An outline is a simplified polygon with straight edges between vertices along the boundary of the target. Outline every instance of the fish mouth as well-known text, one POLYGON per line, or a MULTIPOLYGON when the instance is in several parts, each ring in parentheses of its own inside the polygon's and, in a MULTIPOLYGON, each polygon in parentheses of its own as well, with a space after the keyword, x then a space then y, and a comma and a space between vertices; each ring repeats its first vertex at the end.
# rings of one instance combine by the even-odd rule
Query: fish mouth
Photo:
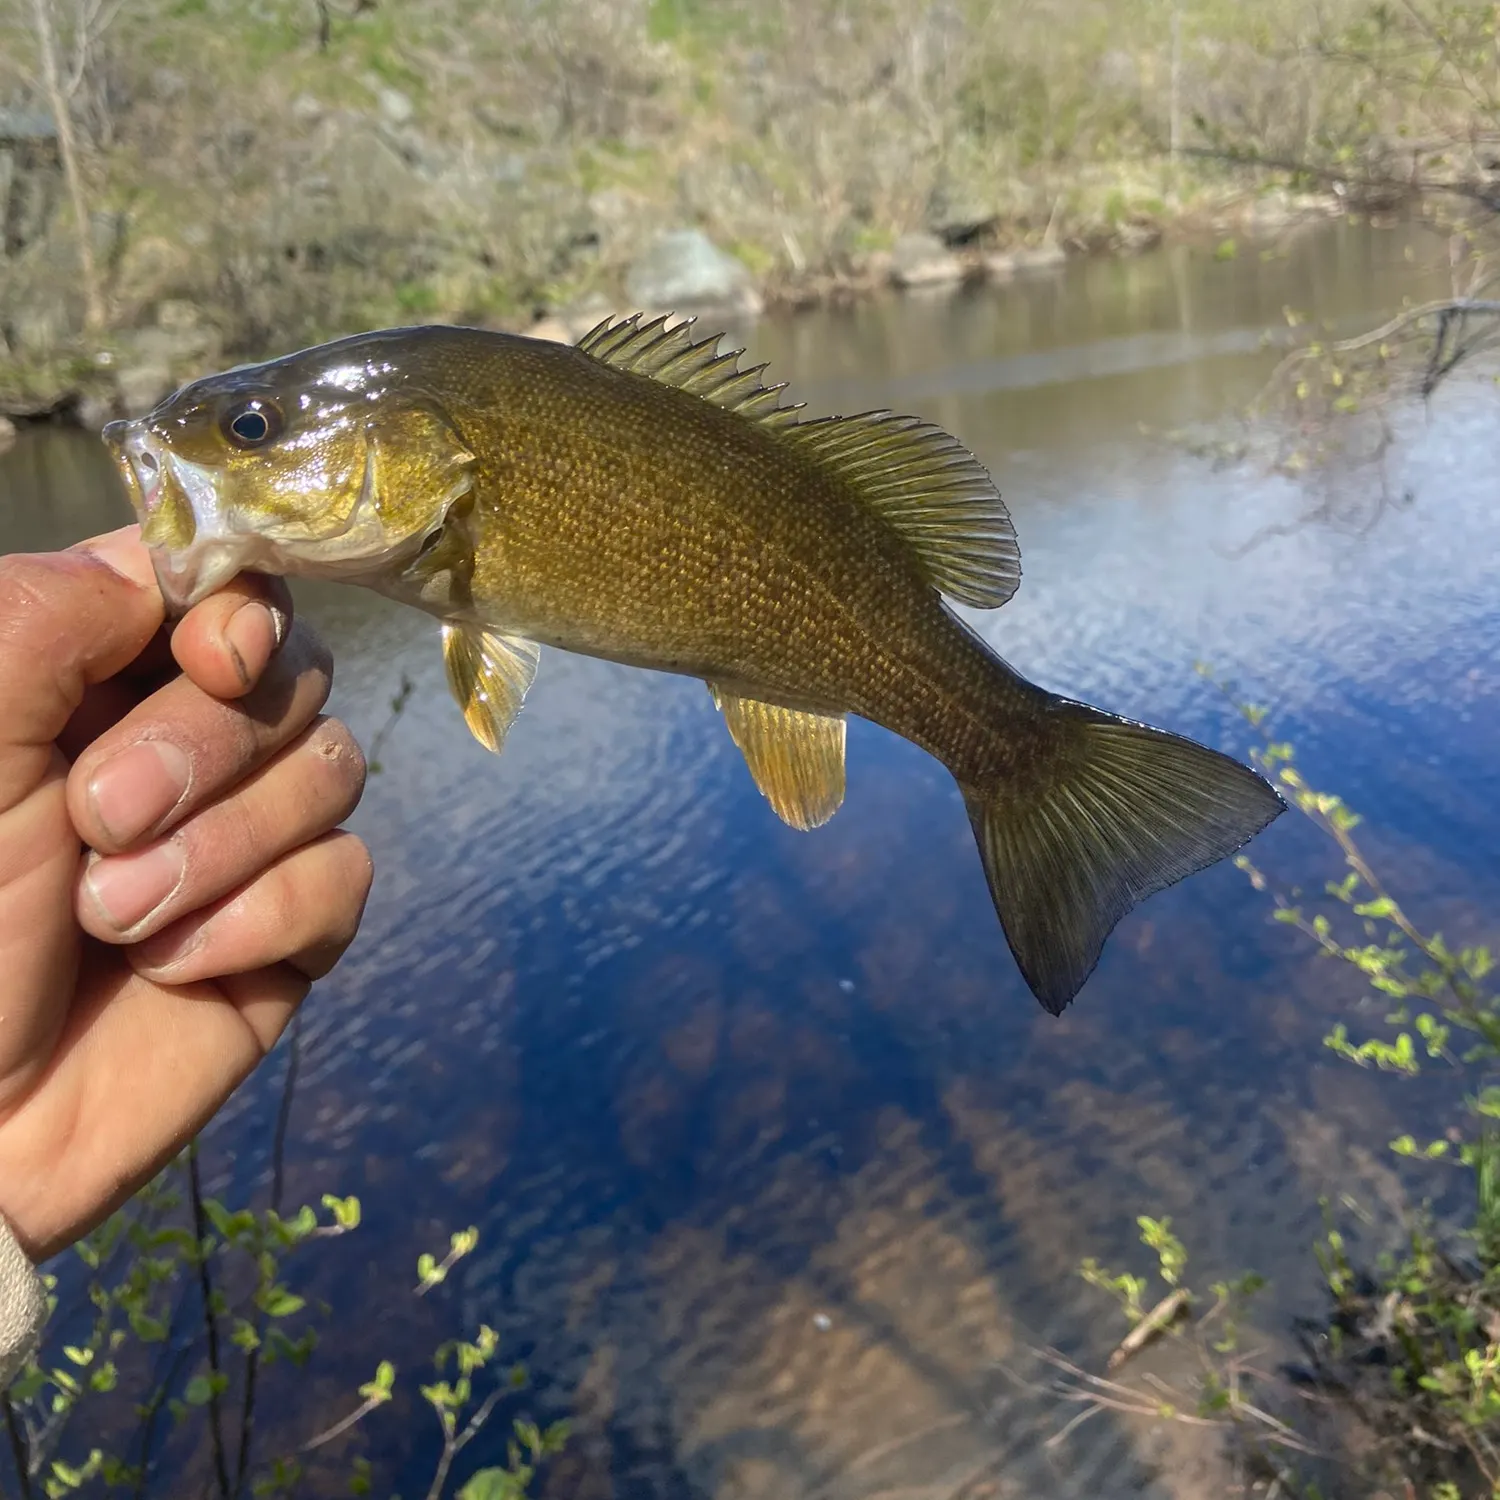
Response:
POLYGON ((178 617, 235 576, 243 565, 238 546, 224 526, 220 473, 176 455, 144 419, 108 423, 100 433, 121 474, 169 613, 178 617))
POLYGON ((117 420, 104 425, 101 435, 123 477, 132 506, 144 527, 158 505, 162 482, 162 446, 141 423, 117 420))

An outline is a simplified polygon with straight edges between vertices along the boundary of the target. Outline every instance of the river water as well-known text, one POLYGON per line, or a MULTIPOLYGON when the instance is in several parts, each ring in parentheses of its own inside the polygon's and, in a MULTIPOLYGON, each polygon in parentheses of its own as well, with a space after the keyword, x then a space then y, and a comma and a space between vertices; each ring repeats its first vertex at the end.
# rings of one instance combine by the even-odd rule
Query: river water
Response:
MULTIPOLYGON (((546 1493, 581 1500, 972 1500, 999 1496, 1220 1494, 1213 1444, 1106 1415, 1048 1447, 1071 1412, 1043 1392, 1042 1345, 1098 1368, 1125 1325, 1075 1271, 1082 1256, 1145 1272, 1135 1214, 1171 1215, 1202 1283, 1252 1266, 1273 1278, 1257 1320, 1273 1353, 1290 1313, 1317 1309, 1318 1195, 1348 1191, 1374 1206, 1435 1183, 1396 1172, 1386 1141, 1442 1120, 1430 1088, 1359 1073, 1319 1045, 1332 1020, 1369 1015, 1349 978, 1317 962, 1228 864, 1155 898, 1121 924, 1076 1005, 1054 1021, 1025 992, 995 921, 960 798, 940 766, 880 729, 851 724, 847 803, 813 836, 784 829, 761 801, 701 685, 547 652, 527 709, 498 762, 472 742, 445 690, 435 626, 352 590, 300 590, 338 657, 334 705, 368 742, 405 673, 416 686, 356 818, 380 871, 361 938, 308 1003, 289 1147, 289 1197, 358 1193, 367 1217, 359 1233, 306 1251, 303 1276, 335 1309, 323 1351, 269 1409, 299 1435, 341 1414, 379 1357, 413 1379, 439 1339, 486 1320, 534 1374, 525 1410, 573 1419, 575 1436, 546 1493), (480 1247, 433 1298, 411 1297, 414 1256, 473 1223, 480 1247)), ((1490 387, 1458 386, 1406 420, 1385 472, 1398 503, 1372 506, 1374 475, 1345 488, 1360 504, 1302 521, 1317 497, 1246 465, 1216 465, 1160 434, 1227 418, 1258 389, 1289 306, 1353 330, 1446 285, 1444 247, 1416 230, 1329 226, 1232 260, 1181 248, 960 295, 895 299, 745 329, 750 348, 816 412, 893 405, 942 422, 988 463, 1013 509, 1026 573, 1017 598, 978 627, 1015 666, 1046 685, 1244 754, 1249 730, 1193 668, 1203 658, 1266 705, 1309 777, 1369 816, 1368 842, 1420 919, 1471 938, 1500 901, 1500 728, 1496 714, 1497 435, 1490 387)), ((124 519, 123 502, 92 440, 30 432, 0 465, 0 547, 61 545, 124 519)), ((210 1130, 206 1155, 225 1191, 251 1192, 263 1173, 281 1062, 273 1059, 210 1130)), ((353 1439, 391 1488, 422 1494, 438 1447, 430 1413, 405 1395, 353 1439)), ((1288 814, 1252 850, 1280 879, 1316 890, 1339 869, 1305 820, 1288 814)), ((461 1473, 501 1452, 498 1421, 462 1455, 461 1473)))

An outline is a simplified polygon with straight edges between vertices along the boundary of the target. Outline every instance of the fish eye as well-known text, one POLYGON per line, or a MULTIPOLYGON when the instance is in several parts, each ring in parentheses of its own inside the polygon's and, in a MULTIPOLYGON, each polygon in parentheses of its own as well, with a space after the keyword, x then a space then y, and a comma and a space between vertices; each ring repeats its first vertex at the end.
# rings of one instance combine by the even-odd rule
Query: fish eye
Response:
POLYGON ((274 402, 261 398, 251 398, 239 402, 226 409, 221 418, 221 428, 226 438, 238 448, 253 448, 274 440, 281 432, 284 424, 281 412, 274 402))

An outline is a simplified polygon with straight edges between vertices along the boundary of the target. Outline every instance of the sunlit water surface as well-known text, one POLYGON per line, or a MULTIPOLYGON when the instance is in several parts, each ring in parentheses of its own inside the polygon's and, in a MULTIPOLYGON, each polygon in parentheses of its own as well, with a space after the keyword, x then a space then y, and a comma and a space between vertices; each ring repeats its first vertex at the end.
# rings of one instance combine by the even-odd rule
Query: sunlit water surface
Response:
MULTIPOLYGON (((1156 898, 1122 923, 1078 1003, 1054 1021, 1025 992, 995 921, 959 795, 940 766, 880 729, 851 725, 849 799, 826 829, 804 836, 780 826, 755 790, 701 685, 548 652, 526 710, 498 762, 472 742, 445 690, 434 625, 350 589, 301 592, 339 661, 334 706, 368 742, 405 672, 417 686, 355 820, 380 869, 361 938, 307 1005, 287 1171, 292 1202, 333 1190, 364 1200, 362 1230, 308 1252, 303 1269, 335 1313, 314 1367, 268 1400, 290 1435, 338 1417, 381 1356, 413 1378, 438 1340, 485 1320, 534 1372, 525 1410, 574 1420, 574 1440, 545 1493, 574 1500, 974 1500, 996 1496, 1218 1494, 1211 1447, 1102 1416, 1058 1446, 1043 1446, 1072 1413, 1043 1394, 1042 1344, 1097 1368, 1124 1326, 1075 1270, 1084 1255, 1145 1270, 1133 1216, 1169 1213, 1207 1279, 1254 1266, 1274 1279, 1259 1318, 1272 1350, 1290 1313, 1316 1307, 1317 1196, 1338 1184, 1391 1202, 1390 1135, 1438 1119, 1430 1091, 1360 1074, 1319 1046, 1333 1018, 1360 1020, 1358 987, 1309 955, 1235 869, 1224 864, 1156 898), (414 1257, 472 1222, 480 1248, 434 1298, 412 1298, 414 1257)), ((1440 246, 1414 231, 1340 228, 1300 235, 1272 258, 1176 250, 959 296, 886 301, 747 329, 749 346, 818 413, 892 404, 944 423, 991 466, 1016 516, 1026 574, 1017 599, 977 625, 1010 662, 1045 684, 1244 755, 1249 730, 1193 668, 1203 658, 1265 704, 1309 776, 1369 815, 1369 841, 1423 921, 1462 938, 1500 901, 1495 475, 1500 452, 1489 388, 1456 388, 1406 423, 1387 475, 1407 500, 1359 526, 1292 524, 1240 555, 1263 527, 1297 520, 1310 497, 1247 468, 1216 468, 1152 433, 1225 417, 1252 395, 1275 358, 1261 346, 1291 305, 1350 329, 1442 285, 1440 246)), ((0 467, 0 545, 57 546, 120 521, 124 505, 90 440, 29 432, 0 467)), ((224 1191, 251 1192, 263 1180, 281 1053, 212 1128, 208 1159, 224 1191)), ((332 1456, 367 1452, 390 1487, 422 1494, 438 1447, 430 1412, 404 1397, 332 1456)), ((1253 847, 1259 864, 1313 890, 1338 869, 1306 822, 1288 815, 1253 847)), ((499 1420, 464 1453, 458 1473, 498 1457, 499 1420)))

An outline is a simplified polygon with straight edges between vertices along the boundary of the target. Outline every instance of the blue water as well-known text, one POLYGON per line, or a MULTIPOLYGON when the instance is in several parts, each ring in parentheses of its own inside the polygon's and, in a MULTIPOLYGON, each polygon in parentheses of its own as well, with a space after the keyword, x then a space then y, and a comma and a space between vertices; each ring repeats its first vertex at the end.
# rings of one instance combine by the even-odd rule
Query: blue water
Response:
MULTIPOLYGON (((1214 1494, 1212 1449, 1104 1416, 1059 1447, 1043 1446, 1071 1413, 1041 1393, 1033 1346, 1050 1343, 1097 1367, 1125 1327, 1074 1271, 1085 1254, 1144 1272, 1134 1214, 1170 1214, 1203 1281, 1251 1266, 1274 1279, 1258 1323, 1274 1350, 1290 1312, 1316 1308, 1317 1195, 1342 1186, 1375 1208, 1449 1183, 1393 1167, 1386 1141, 1446 1121, 1441 1089, 1357 1073, 1319 1045, 1334 1019, 1369 1020, 1358 986, 1279 925, 1240 872, 1224 864, 1152 900, 1121 924, 1078 1002, 1058 1021, 1042 1013, 1019 980, 990 906, 966 817, 947 773, 914 748, 863 722, 850 725, 848 801, 812 836, 784 829, 756 793, 702 686, 548 652, 526 710, 498 762, 469 739, 445 691, 435 626, 360 594, 320 588, 301 596, 337 653, 335 707, 368 740, 405 672, 417 685, 354 823, 374 849, 379 875, 360 940, 306 1006, 288 1169, 289 1199, 357 1192, 367 1215, 359 1233, 307 1251, 307 1276, 335 1308, 316 1376, 268 1398, 290 1433, 339 1417, 381 1356, 413 1380, 436 1342, 483 1319, 534 1372, 524 1410, 573 1418, 576 1436, 546 1495, 773 1500, 1214 1494), (438 1294, 412 1297, 415 1256, 472 1222, 480 1247, 438 1294)), ((1495 481, 1500 450, 1488 383, 1453 387, 1427 412, 1402 412, 1389 472, 1411 503, 1295 524, 1317 497, 1247 466, 1216 468, 1161 437, 1166 429, 1229 418, 1276 358, 1260 346, 1288 303, 1356 328, 1431 284, 1421 235, 1344 228, 1297 238, 1281 258, 1220 263, 1202 251, 1087 266, 980 295, 883 303, 748 329, 751 347, 817 411, 895 404, 945 423, 989 464, 1013 507, 1026 575, 1014 603, 974 622, 1013 665, 1049 686, 1244 755, 1251 731, 1193 668, 1203 658, 1265 705, 1308 777, 1368 815, 1368 845, 1420 922, 1472 939, 1500 905, 1495 481), (1290 524, 1241 556, 1235 548, 1274 522, 1290 524)), ((46 546, 98 528, 58 499, 60 469, 93 462, 49 437, 0 463, 17 545, 46 546)), ((250 1192, 265 1166, 279 1055, 211 1130, 205 1155, 220 1186, 250 1192)), ((406 1395, 351 1442, 402 1494, 424 1493, 437 1447, 432 1416, 406 1395)), ((1249 850, 1262 869, 1315 891, 1340 872, 1334 850, 1290 813, 1249 850)), ((461 1457, 459 1473, 497 1456, 499 1419, 461 1457)))

